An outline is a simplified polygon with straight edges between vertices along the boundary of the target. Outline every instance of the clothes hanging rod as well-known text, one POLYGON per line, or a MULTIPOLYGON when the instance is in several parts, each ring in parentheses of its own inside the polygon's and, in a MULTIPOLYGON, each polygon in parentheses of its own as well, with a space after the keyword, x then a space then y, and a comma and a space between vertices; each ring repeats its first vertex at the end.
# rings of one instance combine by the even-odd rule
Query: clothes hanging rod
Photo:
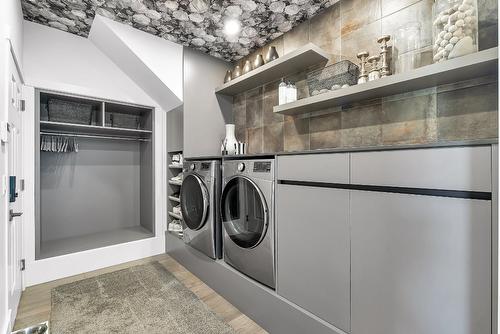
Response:
POLYGON ((149 139, 141 138, 122 137, 116 136, 106 136, 94 135, 74 134, 65 133, 47 132, 40 132, 41 135, 59 136, 70 137, 93 138, 102 139, 125 140, 136 141, 150 141, 149 139))

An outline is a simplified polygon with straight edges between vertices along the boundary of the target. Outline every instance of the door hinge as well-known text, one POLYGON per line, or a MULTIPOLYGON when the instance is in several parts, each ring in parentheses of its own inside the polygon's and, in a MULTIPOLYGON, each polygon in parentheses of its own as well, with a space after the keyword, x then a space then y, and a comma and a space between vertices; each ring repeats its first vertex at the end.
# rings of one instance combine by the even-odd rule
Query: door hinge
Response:
POLYGON ((26 107, 26 100, 22 99, 20 100, 19 101, 19 107, 20 111, 25 111, 26 107))
POLYGON ((20 179, 19 182, 20 189, 21 191, 25 191, 25 179, 20 179))
POLYGON ((21 271, 24 271, 26 268, 26 264, 25 259, 21 259, 20 263, 20 267, 21 271))

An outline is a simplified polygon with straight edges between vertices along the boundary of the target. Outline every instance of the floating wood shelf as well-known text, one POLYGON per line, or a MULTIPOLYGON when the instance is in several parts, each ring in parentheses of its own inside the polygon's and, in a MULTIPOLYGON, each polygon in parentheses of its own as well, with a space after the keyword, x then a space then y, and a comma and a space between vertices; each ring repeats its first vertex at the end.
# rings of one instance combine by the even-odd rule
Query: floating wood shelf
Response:
POLYGON ((288 75, 293 74, 324 61, 328 61, 328 54, 311 42, 304 46, 264 65, 226 83, 216 89, 216 94, 234 95, 273 81, 277 80, 288 75))
POLYGON ((496 47, 476 53, 419 68, 409 72, 394 75, 377 80, 298 100, 294 102, 276 106, 272 109, 275 113, 279 113, 287 115, 296 115, 348 104, 365 100, 399 94, 444 84, 452 83, 498 73, 498 48, 496 47))
POLYGON ((87 125, 67 123, 60 122, 44 121, 40 121, 40 130, 50 132, 62 132, 72 134, 88 134, 93 135, 114 136, 137 137, 142 138, 146 138, 151 137, 152 131, 148 130, 131 129, 100 126, 94 125, 87 125))

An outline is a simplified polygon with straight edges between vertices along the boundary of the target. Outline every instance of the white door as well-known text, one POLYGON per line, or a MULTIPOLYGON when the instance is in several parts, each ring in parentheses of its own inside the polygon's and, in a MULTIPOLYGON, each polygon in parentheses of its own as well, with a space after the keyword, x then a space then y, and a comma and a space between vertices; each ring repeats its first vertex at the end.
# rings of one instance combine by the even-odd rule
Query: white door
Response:
POLYGON ((22 85, 18 71, 11 53, 9 52, 7 63, 7 71, 6 73, 8 82, 7 86, 8 136, 8 142, 6 143, 9 184, 6 198, 9 202, 8 207, 7 237, 8 267, 7 277, 8 287, 8 306, 11 317, 11 327, 14 323, 22 289, 21 261, 22 257, 22 225, 23 199, 21 185, 23 179, 22 146, 22 120, 21 113, 22 85))

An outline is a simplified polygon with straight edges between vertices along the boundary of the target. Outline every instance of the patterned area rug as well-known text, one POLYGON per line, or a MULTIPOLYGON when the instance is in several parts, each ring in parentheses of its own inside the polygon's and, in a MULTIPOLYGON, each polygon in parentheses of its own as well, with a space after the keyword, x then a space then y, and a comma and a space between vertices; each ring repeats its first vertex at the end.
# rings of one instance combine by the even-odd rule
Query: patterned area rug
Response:
POLYGON ((231 327, 219 318, 200 300, 158 262, 137 266, 64 285, 51 289, 51 318, 50 325, 52 334, 87 333, 130 333, 221 334, 225 333, 230 334, 236 333, 231 327))

